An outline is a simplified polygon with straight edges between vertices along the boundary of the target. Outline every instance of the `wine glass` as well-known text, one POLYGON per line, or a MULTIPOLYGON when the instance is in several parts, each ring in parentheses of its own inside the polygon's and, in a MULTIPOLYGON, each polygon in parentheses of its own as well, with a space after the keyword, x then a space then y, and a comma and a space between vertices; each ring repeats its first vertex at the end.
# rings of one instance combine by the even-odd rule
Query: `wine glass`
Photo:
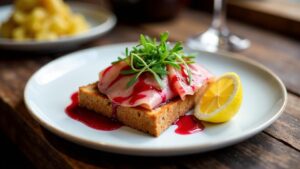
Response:
POLYGON ((213 19, 210 28, 206 31, 202 33, 199 35, 192 37, 187 40, 186 45, 190 48, 194 50, 202 50, 211 52, 215 52, 219 50, 223 50, 238 51, 248 48, 250 46, 250 42, 249 40, 236 35, 231 33, 227 27, 226 24, 226 0, 214 0, 214 8, 213 19))

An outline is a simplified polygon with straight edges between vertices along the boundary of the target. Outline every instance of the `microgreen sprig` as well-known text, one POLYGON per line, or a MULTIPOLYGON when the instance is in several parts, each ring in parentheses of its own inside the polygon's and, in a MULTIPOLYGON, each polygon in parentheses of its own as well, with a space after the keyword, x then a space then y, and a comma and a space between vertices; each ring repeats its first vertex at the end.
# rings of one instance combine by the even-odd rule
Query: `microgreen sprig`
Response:
POLYGON ((181 69, 180 65, 184 66, 188 74, 188 78, 187 80, 191 85, 192 78, 191 71, 188 64, 194 63, 192 55, 187 55, 183 52, 183 48, 180 42, 175 43, 174 47, 170 47, 168 40, 169 35, 166 31, 160 35, 160 42, 158 43, 155 38, 150 38, 141 34, 140 37, 140 43, 132 48, 131 52, 126 47, 125 54, 125 58, 119 57, 118 56, 118 60, 112 63, 113 64, 123 61, 127 62, 131 69, 121 71, 121 74, 128 75, 135 75, 127 84, 127 88, 134 84, 143 73, 148 72, 152 74, 160 86, 163 87, 162 79, 167 75, 167 64, 177 69, 181 69))

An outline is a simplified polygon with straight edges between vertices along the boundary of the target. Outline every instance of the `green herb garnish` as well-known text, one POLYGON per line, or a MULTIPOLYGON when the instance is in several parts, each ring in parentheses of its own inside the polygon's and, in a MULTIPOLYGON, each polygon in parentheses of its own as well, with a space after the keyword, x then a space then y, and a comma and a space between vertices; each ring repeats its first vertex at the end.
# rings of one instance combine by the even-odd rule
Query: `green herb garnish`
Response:
POLYGON ((129 87, 135 83, 138 79, 140 75, 146 72, 152 73, 155 79, 162 88, 163 86, 162 80, 167 74, 167 64, 177 69, 180 69, 180 65, 184 65, 187 71, 188 75, 188 81, 190 85, 192 80, 190 68, 187 65, 195 62, 192 59, 195 57, 191 55, 185 55, 183 49, 182 45, 179 41, 172 47, 169 46, 168 38, 169 34, 165 32, 160 35, 160 42, 158 43, 155 38, 152 39, 142 34, 140 36, 140 42, 137 46, 133 47, 130 52, 126 47, 125 54, 125 58, 118 57, 118 61, 113 62, 112 64, 119 63, 117 62, 124 61, 130 65, 131 69, 121 71, 121 73, 126 75, 131 74, 135 74, 135 76, 128 82, 127 87, 129 87))

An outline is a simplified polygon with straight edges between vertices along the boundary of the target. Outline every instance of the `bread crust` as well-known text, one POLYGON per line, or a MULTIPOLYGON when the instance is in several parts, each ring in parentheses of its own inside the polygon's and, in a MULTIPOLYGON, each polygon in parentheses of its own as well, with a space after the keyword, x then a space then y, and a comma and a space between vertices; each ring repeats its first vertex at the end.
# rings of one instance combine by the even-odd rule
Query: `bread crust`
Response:
POLYGON ((179 99, 181 98, 174 99, 165 104, 158 107, 152 110, 148 110, 140 107, 132 107, 114 106, 112 102, 104 95, 99 92, 97 88, 97 83, 93 83, 79 88, 79 106, 87 108, 107 117, 111 118, 115 118, 119 121, 126 125, 139 130, 150 134, 157 137, 181 116, 190 110, 194 106, 195 102, 195 98, 199 98, 200 91, 196 92, 196 94, 187 96, 184 100, 179 99))

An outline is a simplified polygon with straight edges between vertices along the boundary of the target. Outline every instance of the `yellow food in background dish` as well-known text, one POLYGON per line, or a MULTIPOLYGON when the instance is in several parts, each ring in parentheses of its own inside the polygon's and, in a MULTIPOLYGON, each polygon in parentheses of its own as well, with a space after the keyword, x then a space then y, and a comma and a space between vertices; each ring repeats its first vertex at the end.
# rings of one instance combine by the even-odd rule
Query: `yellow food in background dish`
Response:
POLYGON ((66 36, 70 36, 78 34, 87 31, 89 27, 88 23, 82 15, 73 13, 68 5, 63 2, 63 0, 16 0, 13 12, 7 21, 2 24, 0 28, 0 33, 2 37, 8 38, 20 41, 29 40, 54 40, 60 37, 66 36))

